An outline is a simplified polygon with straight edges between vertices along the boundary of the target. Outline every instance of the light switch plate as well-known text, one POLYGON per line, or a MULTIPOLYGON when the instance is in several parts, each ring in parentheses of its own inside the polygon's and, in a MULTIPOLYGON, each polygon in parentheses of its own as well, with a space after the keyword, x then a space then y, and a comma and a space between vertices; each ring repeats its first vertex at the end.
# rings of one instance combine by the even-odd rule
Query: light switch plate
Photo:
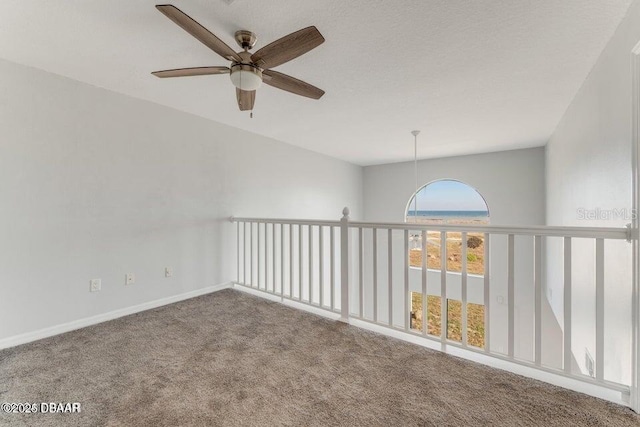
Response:
POLYGON ((101 279, 91 279, 90 282, 90 292, 97 292, 101 290, 101 279))

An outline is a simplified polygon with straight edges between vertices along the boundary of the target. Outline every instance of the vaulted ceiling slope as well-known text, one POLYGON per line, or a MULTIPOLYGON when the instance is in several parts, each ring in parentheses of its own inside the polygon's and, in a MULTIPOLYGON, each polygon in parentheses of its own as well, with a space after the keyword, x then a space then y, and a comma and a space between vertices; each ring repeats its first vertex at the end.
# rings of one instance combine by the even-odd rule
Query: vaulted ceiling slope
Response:
POLYGON ((149 72, 170 68, 229 64, 154 9, 154 1, 108 0, 2 0, 0 18, 0 57, 139 98, 148 100, 358 164, 365 165, 407 160, 413 156, 411 129, 421 129, 419 157, 428 158, 544 145, 633 0, 305 0, 180 0, 170 1, 235 48, 234 31, 245 28, 258 34, 257 48, 301 28, 315 24, 327 41, 322 46, 276 70, 300 78, 327 91, 319 102, 264 86, 259 89, 253 117, 237 110, 234 87, 225 75, 170 79, 156 79, 149 72))

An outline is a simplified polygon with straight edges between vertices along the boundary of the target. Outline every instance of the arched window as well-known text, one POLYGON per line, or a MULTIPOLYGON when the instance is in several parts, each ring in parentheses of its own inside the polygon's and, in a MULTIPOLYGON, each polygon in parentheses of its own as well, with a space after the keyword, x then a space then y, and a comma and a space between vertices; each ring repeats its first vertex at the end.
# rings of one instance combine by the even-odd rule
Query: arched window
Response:
MULTIPOLYGON (((407 204, 405 211, 405 222, 410 223, 439 225, 443 224, 480 225, 489 223, 489 209, 483 196, 474 188, 460 181, 449 179, 443 179, 428 183, 414 193, 407 204)), ((484 275, 484 249, 483 245, 484 237, 483 233, 467 233, 467 273, 484 275)), ((461 232, 448 232, 447 237, 447 271, 454 272, 461 272, 462 262, 461 232)), ((436 231, 429 231, 427 235, 427 265, 429 269, 439 270, 441 266, 441 255, 440 232, 436 231)), ((410 266, 415 267, 422 267, 422 238, 421 233, 411 233, 410 266)))
MULTIPOLYGON (((474 188, 460 181, 449 179, 443 179, 428 183, 411 196, 405 210, 405 222, 410 223, 442 225, 440 224, 480 225, 489 223, 489 209, 483 196, 474 188)), ((484 275, 484 233, 467 233, 466 255, 467 272, 471 275, 484 275)), ((480 348, 484 347, 484 305, 467 302, 467 332, 469 344, 480 348)), ((462 232, 447 232, 446 271, 454 273, 462 271, 462 232)), ((461 341, 462 302, 455 299, 447 299, 447 339, 461 341)), ((439 231, 428 231, 427 236, 427 252, 426 257, 428 270, 441 270, 442 255, 441 235, 439 231)), ((441 328, 440 315, 441 297, 436 295, 427 295, 428 333, 438 336, 441 328)), ((409 261, 412 267, 422 267, 422 233, 411 233, 411 243, 409 261)), ((422 326, 422 313, 423 297, 421 293, 412 292, 412 328, 420 330, 422 326)))
POLYGON ((412 222, 438 224, 489 224, 489 209, 483 196, 474 188, 460 181, 449 179, 442 179, 426 184, 413 194, 408 203, 405 212, 405 222, 412 222))

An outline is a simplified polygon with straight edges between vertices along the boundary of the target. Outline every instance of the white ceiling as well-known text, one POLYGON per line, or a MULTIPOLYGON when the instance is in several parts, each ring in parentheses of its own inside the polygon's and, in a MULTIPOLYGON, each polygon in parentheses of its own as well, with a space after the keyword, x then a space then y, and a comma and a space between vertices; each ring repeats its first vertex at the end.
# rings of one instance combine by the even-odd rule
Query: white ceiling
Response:
POLYGON ((171 68, 228 64, 153 8, 164 1, 130 0, 2 0, 0 19, 0 57, 207 118, 362 165, 409 160, 413 155, 412 129, 421 129, 419 157, 428 158, 544 145, 633 0, 269 0, 200 0, 176 0, 172 2, 236 49, 232 34, 239 29, 253 30, 259 37, 257 48, 300 28, 316 24, 327 42, 305 55, 276 69, 323 88, 327 94, 318 102, 264 86, 259 89, 253 119, 237 109, 234 88, 226 75, 161 80, 151 76, 150 71, 171 68))

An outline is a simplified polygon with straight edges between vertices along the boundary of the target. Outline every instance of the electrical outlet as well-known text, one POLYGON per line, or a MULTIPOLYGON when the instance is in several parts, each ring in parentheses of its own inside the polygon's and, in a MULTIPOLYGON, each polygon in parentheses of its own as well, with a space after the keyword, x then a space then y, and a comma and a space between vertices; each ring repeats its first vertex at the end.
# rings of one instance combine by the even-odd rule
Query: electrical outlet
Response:
POLYGON ((168 278, 172 277, 173 275, 173 271, 172 267, 165 267, 165 277, 168 278))
POLYGON ((504 303, 504 297, 502 296, 497 296, 497 302, 498 304, 503 305, 504 303))
POLYGON ((129 273, 125 275, 125 285, 131 285, 135 283, 135 274, 133 273, 129 273))
POLYGON ((588 375, 595 378, 595 362, 588 349, 589 348, 585 348, 585 365, 588 375))
POLYGON ((90 282, 90 292, 97 292, 101 290, 101 279, 91 279, 90 282))

